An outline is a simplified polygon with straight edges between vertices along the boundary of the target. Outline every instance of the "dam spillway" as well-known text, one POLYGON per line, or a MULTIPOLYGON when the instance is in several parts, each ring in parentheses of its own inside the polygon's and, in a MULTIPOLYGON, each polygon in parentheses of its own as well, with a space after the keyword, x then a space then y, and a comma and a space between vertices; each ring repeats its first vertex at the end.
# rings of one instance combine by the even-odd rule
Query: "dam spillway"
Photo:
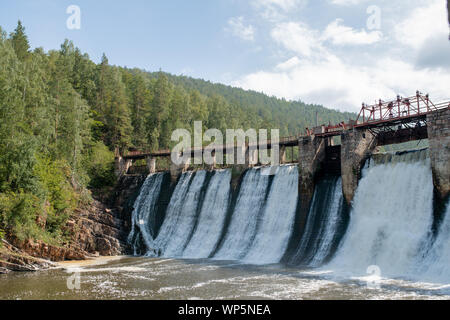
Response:
POLYGON ((230 188, 231 170, 185 172, 181 175, 173 191, 160 228, 155 227, 154 215, 162 189, 158 190, 165 173, 156 173, 148 176, 135 203, 132 220, 134 225, 129 238, 134 251, 150 257, 193 259, 232 260, 240 263, 261 265, 283 263, 289 265, 315 268, 320 267, 355 274, 365 274, 367 266, 378 265, 384 274, 395 277, 412 276, 450 280, 450 275, 445 266, 448 261, 450 245, 448 208, 437 217, 434 207, 432 174, 427 150, 398 154, 373 155, 366 163, 351 207, 347 205, 342 192, 342 180, 339 175, 324 175, 317 180, 304 228, 298 228, 300 201, 298 183, 299 173, 296 165, 284 165, 271 170, 267 168, 254 168, 246 170, 236 190, 230 188))

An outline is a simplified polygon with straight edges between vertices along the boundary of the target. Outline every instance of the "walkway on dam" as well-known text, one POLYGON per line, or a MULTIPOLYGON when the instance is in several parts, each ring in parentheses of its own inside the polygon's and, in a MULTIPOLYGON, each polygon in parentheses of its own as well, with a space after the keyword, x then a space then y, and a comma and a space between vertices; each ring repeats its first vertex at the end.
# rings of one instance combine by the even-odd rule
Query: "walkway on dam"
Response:
MULTIPOLYGON (((424 95, 417 91, 415 96, 406 98, 398 96, 396 100, 388 101, 387 102, 380 100, 373 105, 363 104, 359 114, 356 120, 351 120, 347 123, 343 122, 332 126, 332 124, 319 126, 311 129, 306 128, 306 134, 300 134, 293 136, 281 137, 278 142, 279 147, 291 147, 298 146, 299 140, 305 137, 311 136, 322 137, 330 137, 339 136, 346 131, 354 129, 369 130, 374 136, 379 136, 381 141, 385 144, 398 143, 410 140, 410 135, 415 133, 417 139, 426 139, 427 125, 426 121, 427 115, 436 111, 450 108, 450 101, 434 104, 430 99, 428 94, 424 95)), ((170 157, 172 151, 168 149, 153 152, 135 151, 128 151, 121 157, 126 160, 136 160, 149 158, 170 157)), ((199 149, 212 151, 222 149, 224 153, 232 150, 236 147, 235 144, 226 144, 222 145, 215 145, 199 148, 192 148, 184 152, 198 153, 199 149)), ((266 141, 259 141, 257 147, 253 144, 247 144, 246 147, 252 147, 255 149, 272 149, 272 140, 266 141)))

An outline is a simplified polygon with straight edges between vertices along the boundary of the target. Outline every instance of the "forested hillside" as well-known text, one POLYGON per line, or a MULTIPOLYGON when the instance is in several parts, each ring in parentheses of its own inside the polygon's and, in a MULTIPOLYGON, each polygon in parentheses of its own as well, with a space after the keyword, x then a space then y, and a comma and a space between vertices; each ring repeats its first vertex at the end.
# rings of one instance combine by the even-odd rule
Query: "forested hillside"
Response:
POLYGON ((22 239, 32 238, 58 244, 64 242, 68 235, 64 233, 64 226, 77 207, 90 201, 89 189, 98 189, 115 184, 113 166, 115 149, 125 150, 131 148, 155 150, 172 146, 170 139, 172 130, 179 128, 192 129, 194 121, 203 121, 204 127, 224 130, 228 128, 279 128, 282 135, 303 132, 304 127, 315 125, 317 115, 321 123, 342 121, 355 116, 299 102, 289 102, 260 94, 191 78, 168 75, 162 72, 152 73, 111 66, 105 54, 98 65, 66 39, 60 49, 47 52, 40 48, 32 51, 23 26, 19 21, 17 28, 9 35, 0 28, 0 238, 4 234, 22 239))

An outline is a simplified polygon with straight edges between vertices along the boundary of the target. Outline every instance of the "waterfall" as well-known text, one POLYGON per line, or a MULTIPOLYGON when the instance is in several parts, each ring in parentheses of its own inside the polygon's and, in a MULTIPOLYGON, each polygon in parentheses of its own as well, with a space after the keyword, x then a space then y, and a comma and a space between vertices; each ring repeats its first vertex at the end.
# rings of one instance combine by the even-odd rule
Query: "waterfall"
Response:
POLYGON ((269 175, 261 173, 263 170, 253 169, 247 171, 242 182, 240 191, 232 217, 231 222, 221 246, 217 253, 215 254, 214 259, 221 260, 237 260, 243 257, 247 252, 256 234, 258 220, 265 203, 265 199, 269 182, 269 175))
POLYGON ((278 168, 277 172, 274 178, 263 214, 259 222, 259 227, 254 240, 248 252, 243 261, 248 263, 259 264, 278 263, 281 259, 287 247, 289 239, 293 229, 297 205, 298 195, 298 179, 299 179, 297 167, 293 166, 283 166, 278 168))
POLYGON ((353 274, 366 274, 367 268, 372 265, 377 265, 380 269, 383 276, 404 276, 409 274, 418 258, 424 239, 428 238, 433 220, 433 184, 430 163, 429 159, 421 160, 421 152, 415 154, 405 154, 397 156, 389 155, 387 161, 369 162, 364 171, 354 198, 349 227, 341 247, 335 257, 327 267, 353 274))
POLYGON ((139 231, 147 248, 153 247, 153 240, 156 234, 155 226, 156 224, 156 213, 155 206, 160 192, 164 174, 151 174, 146 179, 135 202, 131 220, 132 224, 131 231, 128 237, 128 242, 133 243, 136 255, 137 240, 138 240, 137 235, 139 231))
POLYGON ((448 203, 444 219, 439 229, 438 235, 427 255, 425 257, 420 269, 424 278, 428 280, 447 283, 450 283, 450 275, 449 271, 450 261, 450 203, 448 203))
POLYGON ((153 256, 155 253, 164 257, 177 257, 181 256, 184 247, 190 235, 195 223, 198 204, 201 190, 206 177, 206 171, 199 171, 194 174, 191 172, 183 173, 175 189, 167 209, 166 217, 157 238, 155 240, 153 250, 148 253, 153 256))
POLYGON ((427 150, 414 152, 375 154, 366 163, 351 208, 345 202, 342 191, 342 180, 340 176, 326 175, 318 178, 302 235, 296 227, 295 222, 300 220, 298 186, 299 173, 297 166, 287 166, 248 169, 244 174, 237 190, 231 191, 232 170, 200 171, 183 173, 175 186, 169 186, 163 174, 154 174, 147 177, 135 202, 131 220, 132 226, 128 241, 138 253, 144 245, 148 256, 169 258, 231 260, 249 264, 272 264, 282 262, 302 267, 319 267, 353 277, 367 274, 368 267, 374 265, 380 268, 382 277, 396 277, 436 281, 449 283, 450 247, 450 204, 444 207, 435 203, 430 161, 427 150))
POLYGON ((184 258, 208 258, 218 244, 222 230, 224 226, 230 196, 231 170, 221 170, 215 172, 210 182, 203 202, 196 229, 192 237, 184 250, 183 255, 184 258))
POLYGON ((342 191, 342 181, 340 177, 336 176, 328 176, 323 178, 317 183, 311 203, 311 207, 309 212, 305 230, 296 253, 291 259, 292 264, 316 267, 322 264, 334 253, 334 249, 346 228, 347 224, 347 214, 342 191))

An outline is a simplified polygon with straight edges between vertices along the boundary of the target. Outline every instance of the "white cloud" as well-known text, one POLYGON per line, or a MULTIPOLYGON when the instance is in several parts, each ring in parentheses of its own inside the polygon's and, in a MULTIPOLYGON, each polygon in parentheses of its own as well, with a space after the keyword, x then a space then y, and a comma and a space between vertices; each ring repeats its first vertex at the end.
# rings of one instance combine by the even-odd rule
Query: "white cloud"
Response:
MULTIPOLYGON (((445 47, 449 45, 447 38, 448 34, 445 0, 429 0, 429 2, 421 1, 412 10, 409 4, 396 5, 383 9, 383 25, 386 31, 394 23, 393 32, 372 32, 345 25, 341 19, 334 20, 322 29, 313 29, 304 22, 276 21, 272 23, 271 37, 282 53, 283 59, 271 67, 246 74, 231 82, 232 85, 263 92, 267 94, 294 100, 298 99, 310 103, 318 103, 341 110, 359 111, 362 102, 372 103, 381 98, 385 100, 395 98, 397 94, 404 96, 413 95, 416 90, 430 93, 432 100, 437 102, 449 99, 450 67, 450 58, 445 58, 445 47), (344 45, 357 45, 362 46, 358 51, 344 45), (399 12, 410 12, 399 20, 399 12), (378 43, 367 50, 366 46, 378 43)), ((343 1, 335 0, 334 4, 356 4, 361 1, 343 1)))
POLYGON ((396 25, 394 33, 397 41, 407 46, 417 49, 421 48, 430 38, 441 35, 445 37, 448 36, 449 29, 448 28, 446 6, 445 0, 431 0, 428 5, 414 9, 409 17, 396 25))
POLYGON ((245 25, 244 20, 245 19, 241 16, 242 17, 234 17, 229 19, 228 21, 228 25, 226 29, 226 30, 230 32, 235 36, 247 41, 254 41, 255 29, 252 25, 245 25))
POLYGON ((288 60, 277 65, 276 68, 278 70, 290 70, 300 64, 300 59, 296 56, 288 60))
POLYGON ((278 21, 283 19, 287 13, 298 10, 305 7, 309 0, 253 0, 252 5, 259 11, 263 18, 272 21, 278 21))
POLYGON ((255 0, 255 4, 258 6, 269 8, 267 7, 277 7, 285 11, 291 10, 292 9, 298 6, 306 4, 304 0, 255 0))
MULTIPOLYGON (((416 70, 413 66, 402 61, 388 58, 384 59, 373 65, 362 67, 346 63, 337 57, 331 55, 320 61, 313 61, 309 59, 305 59, 288 69, 277 68, 273 71, 261 71, 246 75, 232 84, 245 88, 263 92, 267 94, 294 100, 298 99, 311 103, 319 103, 329 107, 336 108, 341 110, 358 111, 362 102, 372 103, 379 98, 385 99, 394 98, 398 94, 405 96, 414 95, 415 90, 429 90, 433 100, 438 101, 448 98, 448 83, 450 83, 450 74, 439 70, 428 69, 416 70)), ((291 64, 287 60, 286 65, 291 64)))
POLYGON ((307 25, 302 23, 289 22, 287 23, 281 23, 275 26, 271 33, 271 37, 278 43, 284 46, 285 48, 303 56, 307 56, 308 57, 312 55, 313 51, 320 51, 322 46, 320 39, 320 33, 314 30, 310 29, 307 25))
POLYGON ((331 3, 335 5, 349 6, 354 5, 360 4, 367 1, 368 0, 330 0, 331 3))
POLYGON ((357 45, 372 44, 378 42, 382 39, 382 34, 380 31, 376 31, 368 32, 364 29, 359 31, 353 29, 353 28, 343 25, 343 19, 337 19, 329 24, 325 30, 323 36, 324 40, 331 40, 333 44, 338 45, 344 45, 348 44, 352 45, 357 45))

